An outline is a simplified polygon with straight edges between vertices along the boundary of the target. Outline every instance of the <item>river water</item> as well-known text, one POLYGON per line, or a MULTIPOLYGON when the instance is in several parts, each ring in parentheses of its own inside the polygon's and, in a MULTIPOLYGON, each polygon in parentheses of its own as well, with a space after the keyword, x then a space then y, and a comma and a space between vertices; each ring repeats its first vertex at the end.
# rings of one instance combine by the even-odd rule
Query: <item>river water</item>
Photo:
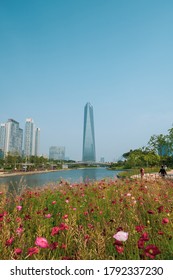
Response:
POLYGON ((56 183, 61 181, 59 180, 63 180, 74 183, 75 182, 84 182, 88 180, 99 180, 105 178, 115 178, 120 171, 114 170, 109 170, 105 168, 88 168, 84 169, 81 169, 65 170, 50 172, 44 173, 30 174, 21 176, 18 175, 1 178, 0 179, 0 185, 5 184, 9 189, 23 185, 31 188, 44 186, 47 184, 56 183))

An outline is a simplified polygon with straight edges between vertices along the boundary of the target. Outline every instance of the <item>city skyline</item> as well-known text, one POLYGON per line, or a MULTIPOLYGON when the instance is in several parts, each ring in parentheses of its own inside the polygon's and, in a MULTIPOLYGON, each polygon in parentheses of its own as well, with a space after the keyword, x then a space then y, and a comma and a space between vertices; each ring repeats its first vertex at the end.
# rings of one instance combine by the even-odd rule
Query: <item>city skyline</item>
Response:
POLYGON ((49 146, 66 146, 66 153, 69 158, 80 161, 82 157, 83 121, 83 107, 89 100, 94 108, 94 115, 96 150, 96 158, 98 162, 103 156, 107 162, 119 159, 123 153, 145 146, 152 135, 165 134, 172 127, 173 119, 172 107, 173 99, 173 85, 172 81, 173 65, 173 38, 172 34, 173 26, 173 0, 147 0, 143 1, 133 0, 95 0, 37 1, 8 0, 0 2, 0 119, 0 124, 11 118, 18 121, 21 127, 25 128, 25 120, 29 115, 35 120, 41 129, 40 154, 48 154, 49 146))
POLYGON ((14 155, 18 154, 20 156, 30 157, 33 156, 40 156, 39 152, 40 148, 40 128, 36 128, 34 121, 30 118, 27 118, 25 122, 25 127, 24 129, 20 128, 20 123, 17 121, 13 119, 9 119, 4 123, 0 123, 0 144, 1 158, 2 156, 6 156, 9 154, 14 155))

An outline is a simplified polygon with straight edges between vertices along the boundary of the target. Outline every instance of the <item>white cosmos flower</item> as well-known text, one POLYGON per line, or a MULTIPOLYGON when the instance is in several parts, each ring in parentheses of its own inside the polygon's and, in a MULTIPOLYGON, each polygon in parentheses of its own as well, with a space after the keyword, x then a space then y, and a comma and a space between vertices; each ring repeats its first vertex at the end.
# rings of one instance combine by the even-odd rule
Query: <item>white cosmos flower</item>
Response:
POLYGON ((118 232, 112 237, 119 241, 126 241, 128 238, 128 233, 123 231, 120 231, 118 232))

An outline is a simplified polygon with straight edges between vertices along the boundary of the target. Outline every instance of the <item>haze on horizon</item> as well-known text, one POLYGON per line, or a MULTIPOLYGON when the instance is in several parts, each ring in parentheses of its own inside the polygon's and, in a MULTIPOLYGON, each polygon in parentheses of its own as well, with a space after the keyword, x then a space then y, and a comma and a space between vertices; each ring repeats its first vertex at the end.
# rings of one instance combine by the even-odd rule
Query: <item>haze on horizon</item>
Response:
POLYGON ((168 129, 172 127, 173 119, 173 85, 172 81, 173 67, 173 16, 173 1, 149 0, 142 1, 130 0, 93 0, 55 1, 37 0, 23 1, 1 0, 0 6, 0 123, 6 122, 11 117, 20 123, 20 127, 24 129, 26 118, 32 118, 37 126, 41 128, 41 153, 48 154, 49 146, 66 146, 66 154, 70 159, 81 160, 82 154, 84 106, 88 101, 92 104, 94 113, 96 156, 98 162, 102 156, 107 161, 113 161, 129 150, 146 146, 151 136, 155 134, 167 134, 168 129))

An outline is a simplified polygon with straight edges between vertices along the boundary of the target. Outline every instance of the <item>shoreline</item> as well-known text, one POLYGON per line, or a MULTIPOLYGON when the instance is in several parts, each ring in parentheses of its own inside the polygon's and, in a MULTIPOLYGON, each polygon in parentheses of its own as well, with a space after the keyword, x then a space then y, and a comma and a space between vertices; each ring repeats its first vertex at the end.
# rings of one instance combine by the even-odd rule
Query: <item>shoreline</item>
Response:
POLYGON ((66 170, 71 170, 69 169, 59 169, 57 170, 46 170, 34 171, 30 171, 24 172, 26 171, 17 172, 13 172, 9 173, 3 172, 1 173, 0 171, 0 178, 10 177, 15 176, 21 176, 32 175, 37 174, 48 173, 61 171, 66 170))
MULTIPOLYGON (((61 168, 63 169, 49 170, 42 170, 28 171, 12 172, 0 172, 0 179, 3 178, 15 176, 20 176, 33 175, 38 174, 49 173, 53 172, 68 171, 73 169, 69 168, 61 168)), ((73 168, 76 169, 87 169, 85 168, 73 168)))

